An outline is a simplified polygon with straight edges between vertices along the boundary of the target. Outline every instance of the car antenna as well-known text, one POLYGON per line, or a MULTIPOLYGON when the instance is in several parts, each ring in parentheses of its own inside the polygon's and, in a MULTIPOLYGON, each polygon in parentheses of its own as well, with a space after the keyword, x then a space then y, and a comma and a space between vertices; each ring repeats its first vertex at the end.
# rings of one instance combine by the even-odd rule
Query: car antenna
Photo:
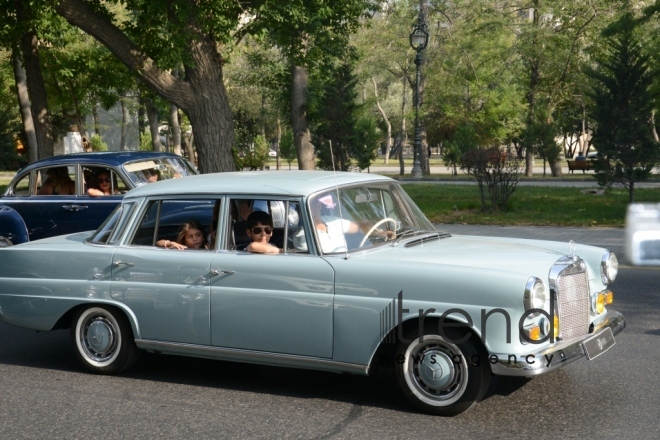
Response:
POLYGON ((341 201, 339 195, 339 190, 337 181, 337 177, 334 160, 334 156, 332 146, 332 142, 333 141, 329 140, 329 144, 331 156, 331 160, 333 172, 335 183, 335 188, 338 205, 339 210, 340 222, 341 228, 340 229, 342 233, 345 245, 345 259, 347 260, 349 259, 348 252, 348 248, 346 239, 345 234, 343 230, 343 225, 344 221, 343 219, 341 201))

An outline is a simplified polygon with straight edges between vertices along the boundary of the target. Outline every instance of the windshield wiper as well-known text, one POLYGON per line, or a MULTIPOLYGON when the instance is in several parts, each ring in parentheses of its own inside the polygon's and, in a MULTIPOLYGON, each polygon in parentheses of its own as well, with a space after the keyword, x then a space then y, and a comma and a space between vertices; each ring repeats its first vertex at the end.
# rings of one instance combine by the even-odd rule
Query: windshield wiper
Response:
POLYGON ((418 229, 411 229, 403 232, 398 236, 396 240, 391 246, 395 246, 399 244, 399 243, 403 238, 418 234, 439 234, 439 232, 437 231, 433 231, 418 229))

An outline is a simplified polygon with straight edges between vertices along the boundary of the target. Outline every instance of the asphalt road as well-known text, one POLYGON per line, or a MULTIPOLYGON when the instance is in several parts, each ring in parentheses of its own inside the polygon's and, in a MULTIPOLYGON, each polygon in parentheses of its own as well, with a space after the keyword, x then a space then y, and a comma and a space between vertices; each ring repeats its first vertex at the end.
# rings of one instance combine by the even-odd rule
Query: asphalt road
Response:
POLYGON ((293 438, 311 439, 456 438, 462 439, 547 438, 660 439, 658 416, 660 386, 660 270, 623 267, 615 284, 615 308, 625 314, 629 325, 617 338, 617 344, 604 355, 591 361, 581 360, 533 380, 495 377, 485 399, 469 411, 455 418, 441 418, 414 412, 403 402, 386 374, 370 378, 159 355, 146 354, 134 368, 123 375, 107 377, 86 374, 74 360, 67 331, 37 333, 0 323, 0 439, 97 439, 142 438, 146 439, 293 438))

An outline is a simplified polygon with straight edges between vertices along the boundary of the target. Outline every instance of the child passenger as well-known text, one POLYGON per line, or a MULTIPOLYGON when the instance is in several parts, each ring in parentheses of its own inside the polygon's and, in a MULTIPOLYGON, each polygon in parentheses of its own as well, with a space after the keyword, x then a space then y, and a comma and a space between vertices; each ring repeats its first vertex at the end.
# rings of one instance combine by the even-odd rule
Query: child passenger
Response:
POLYGON ((261 211, 253 211, 247 218, 247 234, 252 241, 246 248, 245 250, 253 253, 260 253, 269 254, 282 253, 283 249, 277 247, 270 243, 269 242, 273 232, 273 222, 271 217, 268 213, 261 211))
POLYGON ((205 233, 204 228, 200 222, 193 220, 184 223, 178 236, 176 241, 164 240, 159 240, 156 244, 161 247, 176 249, 210 249, 205 233))

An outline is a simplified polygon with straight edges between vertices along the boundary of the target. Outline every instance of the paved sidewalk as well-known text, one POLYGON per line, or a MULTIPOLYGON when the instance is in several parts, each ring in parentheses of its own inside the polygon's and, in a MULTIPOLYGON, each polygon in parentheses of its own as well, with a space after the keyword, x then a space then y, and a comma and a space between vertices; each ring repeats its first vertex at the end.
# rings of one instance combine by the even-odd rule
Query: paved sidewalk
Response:
POLYGON ((494 236, 558 241, 567 242, 573 240, 577 243, 597 246, 606 248, 615 252, 620 264, 625 265, 629 264, 625 255, 625 230, 621 228, 565 228, 541 226, 497 226, 475 225, 443 224, 437 224, 435 228, 452 234, 461 235, 494 236))

